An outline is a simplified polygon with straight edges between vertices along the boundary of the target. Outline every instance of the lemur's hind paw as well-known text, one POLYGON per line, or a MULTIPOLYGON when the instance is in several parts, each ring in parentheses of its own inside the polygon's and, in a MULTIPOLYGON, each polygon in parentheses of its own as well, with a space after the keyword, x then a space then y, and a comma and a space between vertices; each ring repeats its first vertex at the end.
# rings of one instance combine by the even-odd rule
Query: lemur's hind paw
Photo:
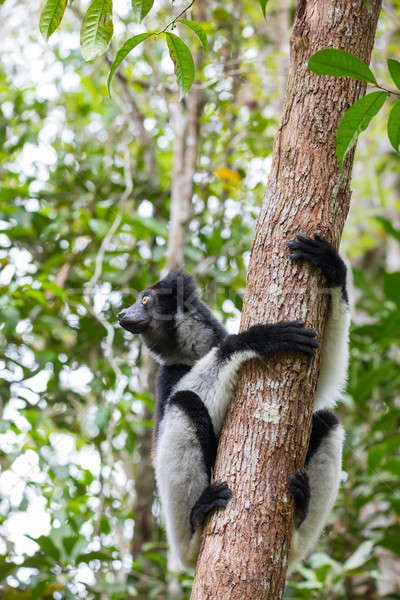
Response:
POLYGON ((226 508, 228 501, 232 498, 232 493, 226 482, 218 484, 210 484, 202 493, 191 510, 190 519, 191 532, 194 533, 195 529, 203 524, 206 518, 210 513, 218 508, 226 508))
POLYGON ((346 283, 346 266, 334 247, 324 238, 315 232, 314 238, 298 235, 296 240, 288 242, 288 246, 291 251, 290 258, 294 260, 299 259, 304 260, 320 268, 327 281, 328 287, 335 287, 339 286, 344 288, 346 283))
POLYGON ((304 469, 300 469, 294 474, 289 477, 289 491, 293 494, 295 502, 295 525, 297 529, 307 516, 309 510, 310 496, 310 488, 308 476, 304 469))

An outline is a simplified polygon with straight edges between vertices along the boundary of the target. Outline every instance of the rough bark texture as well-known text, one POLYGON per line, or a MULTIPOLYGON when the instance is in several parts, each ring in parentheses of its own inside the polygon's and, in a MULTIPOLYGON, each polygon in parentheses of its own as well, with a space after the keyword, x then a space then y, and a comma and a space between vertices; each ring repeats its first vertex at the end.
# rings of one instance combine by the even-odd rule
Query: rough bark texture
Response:
MULTIPOLYGON (((322 293, 323 282, 314 270, 303 265, 295 265, 289 261, 286 243, 300 232, 309 235, 318 230, 337 246, 348 213, 350 198, 350 181, 353 153, 347 158, 342 175, 338 170, 335 155, 335 137, 339 121, 344 111, 365 92, 364 84, 348 79, 317 76, 307 70, 308 58, 318 50, 330 46, 345 49, 369 63, 381 0, 372 0, 370 13, 361 0, 299 0, 291 40, 291 59, 281 125, 275 144, 271 175, 256 230, 250 262, 241 326, 242 330, 257 322, 272 322, 287 319, 302 319, 316 330, 321 341, 327 308, 327 295, 322 293)), ((226 510, 215 515, 206 527, 191 600, 279 599, 283 595, 288 553, 293 523, 293 503, 287 492, 287 477, 303 465, 309 436, 314 394, 318 372, 318 358, 311 360, 293 356, 269 361, 266 367, 256 360, 246 365, 241 374, 236 395, 222 432, 215 473, 215 481, 227 480, 233 492, 233 499, 226 510)))

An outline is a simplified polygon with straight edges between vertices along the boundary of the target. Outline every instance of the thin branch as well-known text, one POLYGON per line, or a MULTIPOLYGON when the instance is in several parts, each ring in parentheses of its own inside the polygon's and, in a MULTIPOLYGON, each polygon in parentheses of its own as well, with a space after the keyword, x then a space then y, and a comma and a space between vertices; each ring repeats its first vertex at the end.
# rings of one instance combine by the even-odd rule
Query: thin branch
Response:
POLYGON ((400 91, 398 91, 388 88, 385 87, 380 84, 373 84, 373 86, 386 92, 393 95, 400 96, 400 91))
POLYGON ((192 7, 196 0, 192 0, 187 7, 182 10, 178 15, 167 24, 165 28, 155 35, 159 35, 167 31, 170 27, 174 25, 178 19, 182 16, 192 7))

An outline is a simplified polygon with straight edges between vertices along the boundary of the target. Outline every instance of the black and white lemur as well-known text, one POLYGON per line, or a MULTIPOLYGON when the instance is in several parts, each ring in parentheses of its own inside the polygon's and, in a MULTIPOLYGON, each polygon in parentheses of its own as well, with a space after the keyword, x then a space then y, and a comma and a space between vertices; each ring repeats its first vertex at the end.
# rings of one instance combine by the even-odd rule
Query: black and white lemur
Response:
MULTIPOLYGON (((314 332, 299 321, 257 325, 237 335, 230 335, 200 300, 191 276, 181 271, 174 271, 138 295, 137 302, 117 315, 121 326, 133 333, 139 333, 154 356, 161 364, 158 380, 153 456, 159 493, 165 517, 167 535, 172 552, 184 567, 194 567, 199 550, 203 523, 208 514, 219 507, 225 507, 232 494, 226 483, 211 483, 211 475, 215 460, 219 435, 233 392, 239 368, 246 361, 254 357, 266 358, 280 351, 300 352, 312 357, 318 344, 314 332)), ((345 384, 348 359, 348 331, 350 322, 346 284, 346 267, 334 248, 316 233, 312 239, 301 235, 288 244, 292 259, 306 261, 320 268, 330 289, 330 311, 321 351, 321 367, 316 396, 311 438, 304 468, 291 475, 288 485, 295 498, 295 527, 289 559, 289 570, 310 551, 320 534, 337 495, 341 472, 341 459, 344 434, 338 419, 327 409, 334 406, 345 384)))

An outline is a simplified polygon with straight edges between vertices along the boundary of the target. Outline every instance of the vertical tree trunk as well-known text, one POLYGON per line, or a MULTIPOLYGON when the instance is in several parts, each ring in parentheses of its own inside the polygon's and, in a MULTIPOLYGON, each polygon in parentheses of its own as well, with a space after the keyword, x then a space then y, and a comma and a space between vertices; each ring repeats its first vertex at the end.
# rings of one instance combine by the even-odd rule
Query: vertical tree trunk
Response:
MULTIPOLYGON (((322 282, 314 270, 290 263, 286 243, 300 232, 309 235, 318 230, 337 245, 348 213, 350 198, 350 181, 353 153, 346 159, 342 174, 338 171, 335 153, 335 137, 339 121, 344 111, 365 92, 365 85, 347 78, 318 77, 307 70, 308 58, 319 49, 330 46, 344 49, 369 62, 382 0, 372 0, 370 13, 362 0, 299 0, 291 41, 291 59, 281 126, 275 144, 271 175, 256 229, 249 269, 241 325, 242 330, 257 322, 272 322, 287 319, 302 319, 317 330, 322 341, 327 302, 327 296, 320 293, 322 282)), ((191 600, 245 600, 277 599, 283 596, 288 553, 293 523, 293 504, 287 492, 287 477, 303 465, 309 437, 319 360, 288 357, 283 359, 268 361, 267 369, 254 360, 242 370, 235 399, 230 410, 221 436, 215 472, 215 481, 227 480, 233 492, 233 499, 225 510, 214 516, 206 527, 191 600)))
MULTIPOLYGON (((134 511, 135 513, 135 530, 132 542, 132 555, 135 560, 143 551, 143 544, 150 542, 153 538, 154 526, 154 520, 152 511, 152 507, 154 496, 155 482, 151 459, 152 437, 152 433, 150 428, 145 428, 138 438, 138 452, 139 458, 137 466, 137 472, 135 480, 135 488, 136 498, 134 511)), ((145 385, 146 392, 153 398, 155 398, 156 392, 156 378, 158 369, 158 365, 146 349, 143 353, 143 361, 141 368, 146 380, 145 385)), ((150 409, 145 405, 142 406, 142 418, 149 421, 152 417, 150 409)))
POLYGON ((203 102, 204 92, 199 87, 193 86, 184 103, 179 100, 171 107, 172 112, 174 139, 173 168, 171 192, 170 225, 168 244, 166 267, 169 270, 176 267, 182 267, 184 263, 184 234, 191 211, 191 203, 193 191, 193 181, 198 151, 199 121, 203 102))

